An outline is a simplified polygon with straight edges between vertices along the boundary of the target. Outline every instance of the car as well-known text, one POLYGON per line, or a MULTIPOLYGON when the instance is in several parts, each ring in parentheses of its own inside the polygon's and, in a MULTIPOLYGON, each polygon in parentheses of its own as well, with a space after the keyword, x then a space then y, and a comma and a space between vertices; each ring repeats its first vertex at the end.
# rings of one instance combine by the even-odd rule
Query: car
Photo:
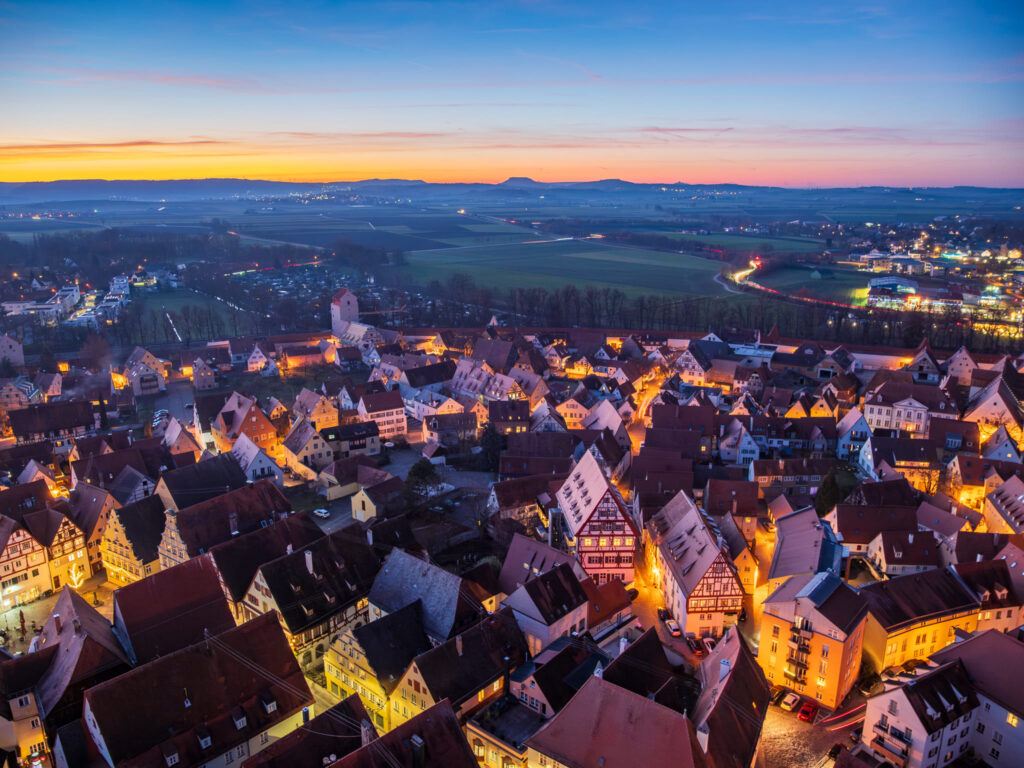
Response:
POLYGON ((797 694, 793 692, 790 692, 783 697, 778 706, 785 711, 792 711, 797 708, 801 701, 801 697, 797 694))
POLYGON ((745 622, 747 618, 747 614, 745 608, 743 608, 740 612, 738 617, 738 621, 741 623, 745 622))
POLYGON ((627 591, 627 595, 631 601, 636 600, 639 596, 639 590, 635 589, 636 588, 632 588, 627 591))
POLYGON ((849 737, 851 742, 856 743, 860 742, 862 737, 862 730, 855 730, 850 733, 849 737))
POLYGON ((778 705, 786 694, 787 690, 784 686, 778 685, 773 685, 770 690, 770 703, 773 704, 778 705))
POLYGON ((833 760, 837 758, 839 754, 843 751, 845 747, 842 743, 836 743, 828 750, 827 757, 833 760))
POLYGON ((704 637, 700 640, 705 649, 709 655, 714 649, 716 645, 714 638, 708 637, 704 637))
POLYGON ((672 617, 670 613, 667 608, 657 608, 657 615, 659 620, 663 622, 672 617))
POLYGON ((673 619, 669 619, 664 622, 671 636, 676 637, 680 637, 682 633, 681 629, 678 623, 673 619))
POLYGON ((643 631, 644 629, 643 622, 639 619, 638 618, 635 622, 635 626, 637 630, 643 631))
POLYGON ((684 639, 691 650, 698 658, 702 658, 707 655, 707 651, 698 639, 694 633, 691 632, 686 634, 684 639))
POLYGON ((817 702, 809 700, 802 706, 798 713, 798 719, 807 722, 813 722, 815 716, 818 710, 818 706, 817 702))
POLYGON ((318 517, 326 519, 330 517, 330 513, 327 509, 321 508, 313 510, 313 514, 318 517))

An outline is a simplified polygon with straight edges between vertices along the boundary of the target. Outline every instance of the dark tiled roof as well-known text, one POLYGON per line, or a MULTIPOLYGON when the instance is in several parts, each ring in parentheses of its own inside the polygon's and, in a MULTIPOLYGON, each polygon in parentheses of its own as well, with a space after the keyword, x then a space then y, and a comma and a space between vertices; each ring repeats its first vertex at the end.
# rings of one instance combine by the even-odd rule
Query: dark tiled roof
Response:
POLYGON ((161 479, 168 490, 179 510, 195 505, 231 491, 243 488, 248 480, 232 453, 224 453, 187 466, 168 471, 162 474, 161 479))
POLYGON ((364 652, 368 663, 377 680, 388 695, 393 690, 413 659, 433 647, 423 625, 422 602, 418 599, 412 603, 367 624, 353 629, 352 633, 364 652))
POLYGON ((87 690, 85 697, 114 764, 135 768, 166 768, 165 753, 177 753, 181 765, 197 765, 230 749, 313 704, 313 698, 275 615, 269 614, 224 632, 213 640, 201 642, 158 659, 87 690), (199 733, 210 736, 211 746, 204 750, 199 743, 199 733), (265 700, 277 702, 274 711, 266 712, 265 700), (238 729, 234 718, 244 714, 245 724, 238 729), (284 681, 288 688, 271 681, 270 675, 284 681))
POLYGON ((206 555, 156 573, 114 592, 114 606, 115 626, 122 631, 135 664, 143 664, 202 640, 206 631, 217 634, 235 626, 213 560, 206 555))
POLYGON ((233 601, 237 602, 243 599, 259 567, 286 554, 289 546, 294 551, 305 547, 323 536, 323 532, 305 511, 300 511, 273 524, 230 539, 211 548, 210 552, 225 586, 233 601))
POLYGON ((79 427, 94 428, 95 420, 91 403, 87 401, 68 401, 46 404, 34 405, 11 411, 9 415, 10 426, 16 436, 25 436, 33 434, 54 432, 79 427))
POLYGON ((136 557, 143 563, 151 562, 157 559, 159 546, 165 525, 166 514, 163 502, 159 496, 153 495, 139 501, 111 511, 111 515, 116 516, 122 527, 136 557))
MULTIPOLYGON (((372 731, 368 715, 358 695, 352 695, 313 718, 307 726, 296 729, 245 760, 242 768, 298 768, 303 766, 318 768, 323 765, 323 760, 333 754, 338 760, 362 747, 362 726, 364 721, 372 731)), ((377 738, 374 730, 372 738, 377 738)))
POLYGON ((247 533, 261 527, 264 523, 268 525, 291 510, 291 505, 283 493, 272 481, 264 479, 176 512, 176 525, 190 557, 198 555, 216 545, 231 539, 233 535, 247 533), (234 519, 235 531, 231 530, 234 519))
POLYGON ((446 701, 441 701, 385 734, 372 744, 365 746, 332 764, 327 768, 393 768, 397 765, 407 768, 479 768, 479 763, 468 744, 450 703, 446 701))
POLYGON ((867 600, 870 611, 884 628, 890 632, 919 621, 948 615, 959 612, 978 609, 979 601, 962 582, 951 569, 941 568, 865 585, 860 590, 867 600))
POLYGON ((293 635, 321 623, 367 596, 381 563, 365 539, 352 537, 346 529, 342 530, 314 541, 303 549, 287 554, 260 567, 264 579, 274 598, 284 624, 293 635))

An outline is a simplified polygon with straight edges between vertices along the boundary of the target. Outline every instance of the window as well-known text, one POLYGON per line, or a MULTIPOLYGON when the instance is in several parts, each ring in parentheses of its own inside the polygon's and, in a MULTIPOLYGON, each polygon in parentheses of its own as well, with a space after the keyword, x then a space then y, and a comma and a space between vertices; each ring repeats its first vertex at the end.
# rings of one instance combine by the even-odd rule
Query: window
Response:
POLYGON ((998 759, 1000 754, 998 749, 992 748, 990 751, 990 757, 996 759, 998 759))
POLYGON ((1006 722, 1013 727, 1017 727, 1018 723, 1018 716, 1012 712, 1007 714, 1006 722))

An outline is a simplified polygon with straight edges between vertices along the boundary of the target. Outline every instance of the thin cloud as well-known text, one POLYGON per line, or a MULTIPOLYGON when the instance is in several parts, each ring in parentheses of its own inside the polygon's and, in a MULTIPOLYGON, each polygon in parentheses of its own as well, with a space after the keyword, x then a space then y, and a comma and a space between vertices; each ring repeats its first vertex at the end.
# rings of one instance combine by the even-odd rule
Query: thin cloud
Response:
POLYGON ((0 145, 0 152, 25 152, 55 150, 81 150, 114 149, 149 147, 163 147, 209 145, 222 145, 232 143, 224 140, 208 139, 194 139, 175 141, 146 140, 132 140, 116 142, 72 142, 50 143, 8 144, 0 145))

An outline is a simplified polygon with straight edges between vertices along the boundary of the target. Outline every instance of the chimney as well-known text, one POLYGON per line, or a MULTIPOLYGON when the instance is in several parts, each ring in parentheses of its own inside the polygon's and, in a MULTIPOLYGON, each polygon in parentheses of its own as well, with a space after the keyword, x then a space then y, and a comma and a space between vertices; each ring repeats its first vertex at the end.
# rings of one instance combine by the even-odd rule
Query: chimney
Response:
POLYGON ((627 637, 624 636, 619 638, 619 650, 618 654, 620 655, 624 653, 629 644, 629 641, 627 637))
POLYGON ((293 546, 290 542, 286 546, 286 554, 290 555, 291 554, 293 553, 293 546))
POLYGON ((304 554, 306 567, 310 575, 315 575, 313 563, 313 556, 311 550, 305 550, 304 554))
POLYGON ((366 532, 366 536, 368 544, 371 546, 373 545, 373 533, 372 529, 367 529, 366 532))
POLYGON ((412 749, 412 758, 413 768, 425 768, 425 742, 419 734, 415 734, 411 737, 410 742, 412 749))
POLYGON ((719 682, 723 681, 728 675, 730 671, 730 660, 722 658, 720 662, 719 682))
POLYGON ((62 628, 62 622, 61 618, 59 614, 55 613, 53 616, 55 625, 56 632, 59 634, 62 628))
POLYGON ((73 619, 73 626, 75 634, 79 634, 81 631, 81 625, 80 621, 77 617, 73 619))
POLYGON ((376 733, 373 726, 369 720, 363 719, 360 726, 361 741, 361 745, 365 746, 376 739, 376 733))
POLYGON ((456 636, 455 640, 456 644, 457 656, 461 657, 463 653, 463 639, 461 634, 456 636))
POLYGON ((908 543, 912 544, 914 540, 914 534, 909 532, 908 537, 908 543))
POLYGON ((230 531, 232 536, 239 534, 238 521, 238 514, 233 512, 229 514, 228 520, 230 531))
POLYGON ((976 562, 982 562, 983 560, 983 556, 980 552, 976 554, 976 562))

